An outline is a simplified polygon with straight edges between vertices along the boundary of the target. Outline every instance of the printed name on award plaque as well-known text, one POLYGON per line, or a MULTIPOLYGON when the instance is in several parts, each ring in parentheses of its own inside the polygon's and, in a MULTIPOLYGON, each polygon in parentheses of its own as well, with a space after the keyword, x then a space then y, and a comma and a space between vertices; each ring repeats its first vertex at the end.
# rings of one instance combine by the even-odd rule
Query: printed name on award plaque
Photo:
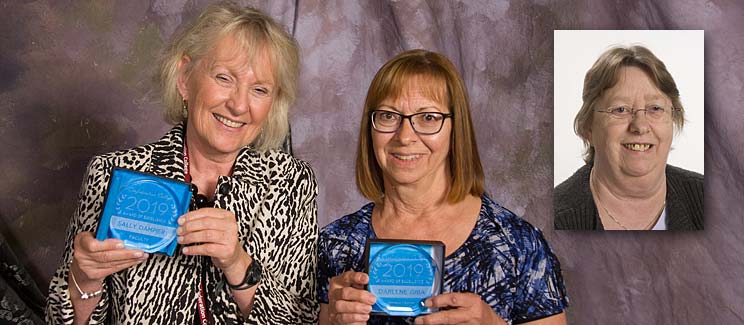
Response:
POLYGON ((162 253, 172 256, 177 246, 176 235, 177 219, 188 211, 192 193, 187 183, 121 168, 114 168, 112 174, 96 238, 101 241, 110 238, 116 238, 122 240, 127 248, 136 248, 148 253, 162 253))
POLYGON ((426 298, 442 293, 442 276, 444 256, 444 246, 443 242, 376 239, 370 239, 367 243, 366 251, 367 271, 369 278, 367 289, 377 297, 376 302, 372 308, 372 314, 383 314, 393 316, 414 316, 431 313, 438 310, 434 308, 428 308, 423 305, 426 298))

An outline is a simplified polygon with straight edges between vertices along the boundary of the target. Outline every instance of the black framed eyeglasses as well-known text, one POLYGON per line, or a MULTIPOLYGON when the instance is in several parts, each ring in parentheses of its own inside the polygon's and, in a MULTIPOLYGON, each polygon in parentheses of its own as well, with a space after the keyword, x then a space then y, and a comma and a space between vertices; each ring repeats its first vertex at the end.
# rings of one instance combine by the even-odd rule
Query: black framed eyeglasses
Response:
POLYGON ((391 111, 385 110, 375 110, 371 112, 371 119, 374 130, 383 133, 394 133, 399 129, 405 119, 408 119, 413 129, 417 134, 430 135, 440 132, 443 126, 445 119, 454 117, 454 113, 428 112, 422 112, 409 115, 406 115, 391 111))

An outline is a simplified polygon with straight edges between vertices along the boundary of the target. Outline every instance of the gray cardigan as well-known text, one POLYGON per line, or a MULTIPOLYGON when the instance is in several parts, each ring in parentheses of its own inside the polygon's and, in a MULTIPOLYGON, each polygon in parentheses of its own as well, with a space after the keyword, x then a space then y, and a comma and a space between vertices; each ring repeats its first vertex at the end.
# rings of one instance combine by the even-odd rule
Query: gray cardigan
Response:
MULTIPOLYGON (((604 230, 601 222, 590 190, 589 179, 591 169, 593 164, 589 163, 579 169, 569 178, 554 189, 554 227, 558 230, 604 230)), ((703 214, 703 175, 676 167, 667 164, 666 171, 667 182, 666 207, 666 212, 669 230, 700 230, 704 229, 703 214)))

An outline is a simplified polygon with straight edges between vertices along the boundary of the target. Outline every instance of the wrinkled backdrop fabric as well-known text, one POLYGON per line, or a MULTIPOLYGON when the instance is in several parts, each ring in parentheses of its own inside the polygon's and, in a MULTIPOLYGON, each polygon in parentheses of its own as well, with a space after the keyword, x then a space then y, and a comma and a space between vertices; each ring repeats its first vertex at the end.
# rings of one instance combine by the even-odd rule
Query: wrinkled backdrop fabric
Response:
MULTIPOLYGON (((425 48, 446 54, 459 69, 469 90, 477 139, 486 174, 487 190, 490 196, 541 229, 559 257, 571 302, 567 317, 572 324, 731 324, 744 322, 744 244, 743 189, 744 137, 741 107, 744 79, 744 5, 735 1, 293 1, 245 1, 280 20, 300 43, 302 58, 299 97, 291 112, 293 155, 312 163, 320 184, 319 221, 321 226, 362 206, 367 201, 357 193, 354 181, 355 150, 362 106, 370 80, 383 62, 404 49, 425 48), (705 110, 706 230, 701 232, 605 233, 552 231, 553 29, 705 29, 705 106, 686 109, 705 110)), ((62 253, 66 228, 74 209, 85 166, 92 155, 155 141, 169 128, 163 121, 155 77, 159 52, 181 22, 193 19, 209 1, 0 1, 0 230, 44 292, 62 253)))

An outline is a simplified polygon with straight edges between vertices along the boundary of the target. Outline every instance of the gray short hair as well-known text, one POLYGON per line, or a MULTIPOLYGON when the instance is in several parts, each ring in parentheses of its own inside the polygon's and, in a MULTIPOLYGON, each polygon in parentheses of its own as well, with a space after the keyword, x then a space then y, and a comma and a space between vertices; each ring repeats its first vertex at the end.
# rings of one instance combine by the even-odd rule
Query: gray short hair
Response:
POLYGON ((658 58, 646 47, 637 45, 626 47, 620 46, 612 48, 604 52, 587 72, 585 76, 582 98, 583 104, 574 121, 574 132, 583 139, 585 147, 584 159, 587 163, 594 160, 594 149, 589 142, 588 135, 592 125, 595 106, 606 90, 614 86, 618 80, 620 68, 630 66, 635 66, 645 71, 658 88, 662 92, 671 99, 674 108, 673 115, 673 123, 677 130, 681 130, 684 124, 684 109, 680 99, 679 91, 673 78, 662 61, 658 58))

